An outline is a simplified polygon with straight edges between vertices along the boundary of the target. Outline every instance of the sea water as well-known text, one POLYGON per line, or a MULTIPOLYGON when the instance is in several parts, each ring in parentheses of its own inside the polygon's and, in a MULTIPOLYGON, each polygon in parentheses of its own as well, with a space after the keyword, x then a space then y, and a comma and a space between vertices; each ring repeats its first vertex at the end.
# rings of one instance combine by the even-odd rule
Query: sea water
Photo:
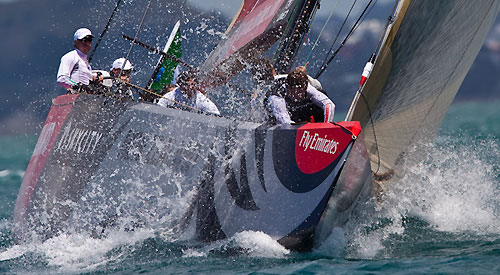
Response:
POLYGON ((36 140, 35 136, 0 137, 0 272, 11 274, 169 274, 191 273, 208 274, 368 274, 383 273, 500 274, 500 123, 500 102, 469 102, 453 104, 434 143, 412 147, 405 165, 406 173, 404 178, 390 187, 387 193, 360 206, 344 228, 335 228, 331 235, 321 247, 309 253, 298 253, 287 250, 262 232, 242 232, 226 240, 208 244, 195 242, 175 235, 166 228, 160 230, 140 229, 133 231, 114 231, 99 240, 78 234, 61 235, 45 241, 36 241, 19 245, 14 243, 10 234, 15 199, 36 140))

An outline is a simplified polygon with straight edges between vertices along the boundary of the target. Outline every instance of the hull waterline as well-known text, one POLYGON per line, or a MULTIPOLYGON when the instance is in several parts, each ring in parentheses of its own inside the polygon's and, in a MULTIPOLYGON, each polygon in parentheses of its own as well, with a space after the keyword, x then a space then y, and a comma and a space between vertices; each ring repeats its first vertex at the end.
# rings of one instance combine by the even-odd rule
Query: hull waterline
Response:
POLYGON ((288 248, 299 250, 309 250, 322 242, 333 228, 343 225, 358 202, 370 196, 371 175, 367 153, 362 140, 356 138, 361 130, 358 122, 343 122, 338 125, 326 123, 311 123, 303 125, 273 126, 200 114, 143 103, 124 102, 116 99, 90 95, 65 95, 55 99, 24 177, 15 207, 13 232, 17 240, 25 241, 34 236, 44 239, 66 232, 84 232, 98 237, 109 228, 129 229, 134 227, 173 228, 183 232, 191 228, 195 238, 204 241, 216 241, 247 230, 264 232, 288 248))

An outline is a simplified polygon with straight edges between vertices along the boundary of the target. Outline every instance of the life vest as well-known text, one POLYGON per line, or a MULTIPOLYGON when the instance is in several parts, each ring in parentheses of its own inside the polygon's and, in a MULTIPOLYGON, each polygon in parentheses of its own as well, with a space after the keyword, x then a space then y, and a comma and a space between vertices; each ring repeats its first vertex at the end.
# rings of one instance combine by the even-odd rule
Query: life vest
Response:
POLYGON ((273 95, 278 96, 284 98, 286 103, 287 109, 289 113, 292 120, 297 123, 301 123, 310 122, 312 116, 315 122, 324 122, 324 112, 322 108, 313 103, 311 99, 306 95, 305 100, 296 100, 287 96, 285 81, 286 83, 286 78, 275 79, 275 82, 268 91, 265 101, 266 109, 271 119, 276 120, 272 114, 272 110, 269 109, 268 102, 269 97, 273 95))

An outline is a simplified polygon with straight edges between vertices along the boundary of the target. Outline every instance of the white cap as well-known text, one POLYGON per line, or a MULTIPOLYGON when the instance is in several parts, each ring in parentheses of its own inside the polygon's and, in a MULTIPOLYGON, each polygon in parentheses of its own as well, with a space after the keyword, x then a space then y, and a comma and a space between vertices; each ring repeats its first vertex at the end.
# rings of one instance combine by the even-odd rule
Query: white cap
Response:
POLYGON ((119 58, 115 60, 112 65, 112 69, 122 69, 123 64, 125 63, 125 65, 123 68, 123 70, 130 70, 134 69, 134 68, 130 61, 126 60, 125 59, 126 58, 119 58), (126 61, 126 64, 125 62, 126 61))
POLYGON ((74 34, 74 41, 77 40, 82 39, 87 36, 91 36, 92 38, 94 37, 89 29, 85 28, 79 28, 74 34))

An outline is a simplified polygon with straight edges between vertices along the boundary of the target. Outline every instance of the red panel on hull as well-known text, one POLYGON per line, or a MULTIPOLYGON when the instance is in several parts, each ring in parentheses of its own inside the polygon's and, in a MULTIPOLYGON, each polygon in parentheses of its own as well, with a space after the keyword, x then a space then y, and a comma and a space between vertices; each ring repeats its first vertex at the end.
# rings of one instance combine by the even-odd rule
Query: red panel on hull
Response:
POLYGON ((24 218, 25 212, 29 205, 30 200, 36 185, 54 146, 57 139, 58 134, 73 106, 73 103, 79 95, 62 95, 53 100, 53 105, 49 113, 46 121, 41 132, 37 143, 27 169, 24 176, 14 211, 14 222, 17 223, 21 222, 24 218))
POLYGON ((295 149, 296 164, 302 173, 309 174, 314 174, 324 169, 334 161, 346 148, 353 139, 353 135, 357 136, 361 129, 359 122, 338 122, 343 127, 329 123, 309 123, 301 127, 297 131, 295 149), (349 130, 348 132, 344 128, 349 130))

